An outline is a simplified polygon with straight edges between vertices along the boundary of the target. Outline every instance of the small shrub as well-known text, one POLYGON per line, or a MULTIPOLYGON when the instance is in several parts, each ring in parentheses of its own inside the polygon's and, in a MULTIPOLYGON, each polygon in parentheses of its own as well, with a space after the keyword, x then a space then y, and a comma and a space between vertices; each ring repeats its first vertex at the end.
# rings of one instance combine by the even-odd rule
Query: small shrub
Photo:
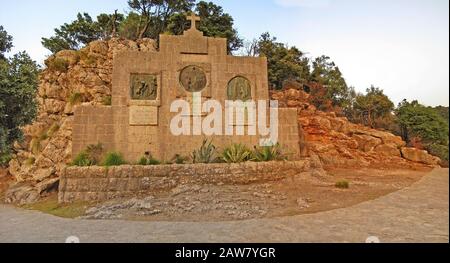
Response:
POLYGON ((217 162, 217 156, 216 158, 217 153, 216 148, 212 143, 211 141, 205 140, 204 140, 201 146, 198 150, 194 150, 192 154, 192 157, 193 163, 212 163, 217 162))
POLYGON ((103 96, 102 103, 105 107, 106 106, 111 106, 112 104, 112 96, 105 96, 104 98, 103 96))
POLYGON ((72 94, 71 94, 68 100, 71 105, 76 105, 83 102, 84 100, 83 95, 80 93, 76 92, 72 94))
POLYGON ((189 159, 188 157, 177 154, 172 158, 171 163, 180 164, 185 164, 189 159))
POLYGON ((350 187, 350 183, 349 182, 344 180, 345 181, 340 181, 335 184, 335 187, 341 189, 348 189, 350 187))
POLYGON ((93 165, 93 164, 89 158, 89 155, 84 151, 82 152, 80 152, 74 159, 72 163, 72 165, 77 166, 84 167, 93 165))
POLYGON ((278 161, 287 160, 287 158, 282 149, 279 143, 275 145, 271 146, 265 146, 257 148, 255 148, 254 154, 254 158, 257 162, 261 162, 278 161))
POLYGON ((152 155, 147 155, 145 156, 144 156, 138 161, 137 165, 147 166, 148 165, 158 165, 162 164, 162 162, 152 157, 150 156, 152 155))
POLYGON ((252 151, 242 144, 234 144, 224 150, 220 158, 225 162, 230 163, 240 163, 248 161, 255 160, 254 159, 252 151))
POLYGON ((121 154, 116 152, 110 152, 108 153, 107 153, 102 163, 103 166, 108 166, 106 167, 113 166, 118 166, 126 164, 128 162, 126 162, 121 154))
POLYGON ((48 62, 48 68, 51 70, 65 73, 66 72, 67 72, 69 67, 69 63, 67 60, 60 58, 54 58, 54 59, 48 62))
POLYGON ((143 166, 147 165, 148 161, 149 160, 145 157, 141 157, 137 163, 137 165, 139 165, 143 166))
POLYGON ((86 148, 86 152, 88 155, 88 157, 92 164, 95 165, 99 164, 102 158, 103 154, 103 145, 100 143, 96 144, 92 144, 87 146, 86 148))

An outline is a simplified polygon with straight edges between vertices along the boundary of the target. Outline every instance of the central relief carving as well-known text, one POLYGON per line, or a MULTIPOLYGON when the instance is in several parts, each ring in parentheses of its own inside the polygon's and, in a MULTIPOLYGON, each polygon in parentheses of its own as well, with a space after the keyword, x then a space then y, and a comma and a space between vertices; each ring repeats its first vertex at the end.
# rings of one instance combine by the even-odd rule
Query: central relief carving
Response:
POLYGON ((157 76, 148 74, 131 74, 131 85, 130 94, 132 100, 156 100, 158 95, 158 89, 157 76))
POLYGON ((205 73, 200 67, 196 66, 188 66, 181 71, 180 76, 180 83, 185 90, 189 92, 199 92, 203 90, 206 86, 207 82, 206 74, 205 73))
POLYGON ((244 102, 252 99, 251 85, 249 80, 247 78, 240 76, 238 76, 234 78, 228 83, 227 95, 229 100, 233 100, 234 101, 239 100, 244 101, 244 102))

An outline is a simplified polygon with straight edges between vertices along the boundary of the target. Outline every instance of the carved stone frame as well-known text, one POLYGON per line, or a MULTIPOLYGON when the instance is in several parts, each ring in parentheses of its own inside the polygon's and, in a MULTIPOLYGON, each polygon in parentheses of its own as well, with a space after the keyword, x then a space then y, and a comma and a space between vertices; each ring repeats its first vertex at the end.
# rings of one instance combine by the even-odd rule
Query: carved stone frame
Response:
POLYGON ((211 88, 212 85, 211 80, 211 68, 212 68, 210 63, 205 63, 185 62, 180 62, 182 63, 178 63, 178 68, 176 76, 177 80, 177 98, 184 98, 188 97, 194 93, 186 91, 182 85, 179 81, 181 73, 182 70, 189 66, 195 66, 201 68, 204 72, 206 76, 207 84, 206 82, 206 87, 201 91, 202 95, 202 97, 206 98, 210 98, 212 97, 211 88))
POLYGON ((247 79, 250 83, 251 89, 251 94, 252 100, 256 100, 257 96, 257 78, 255 74, 225 74, 225 75, 227 79, 226 87, 223 89, 225 93, 224 96, 227 100, 228 98, 228 86, 231 80, 232 80, 237 77, 243 77, 247 79))
POLYGON ((157 96, 156 100, 132 100, 130 92, 128 92, 128 102, 129 100, 128 106, 151 106, 160 107, 161 105, 161 91, 162 81, 161 72, 148 72, 144 73, 130 73, 129 76, 129 89, 131 88, 132 82, 131 84, 132 79, 132 75, 152 75, 156 76, 157 82, 157 96))

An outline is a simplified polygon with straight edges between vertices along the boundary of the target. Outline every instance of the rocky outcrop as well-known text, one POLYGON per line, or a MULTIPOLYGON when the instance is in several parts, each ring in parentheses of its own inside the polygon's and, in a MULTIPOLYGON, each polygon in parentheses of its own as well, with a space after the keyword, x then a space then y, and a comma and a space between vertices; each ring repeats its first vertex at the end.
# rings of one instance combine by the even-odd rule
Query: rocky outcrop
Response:
POLYGON ((317 155, 324 164, 329 166, 362 167, 374 165, 378 165, 384 167, 398 166, 405 167, 417 166, 422 164, 434 166, 439 163, 439 158, 433 156, 424 151, 419 150, 412 148, 405 148, 406 144, 401 137, 396 136, 389 132, 379 130, 371 129, 365 126, 351 123, 345 118, 336 116, 336 114, 319 111, 314 106, 310 104, 310 95, 300 90, 291 89, 271 93, 271 98, 279 101, 280 107, 294 107, 298 109, 298 120, 301 125, 301 135, 303 148, 308 147, 301 152, 306 152, 313 155, 317 155))
POLYGON ((423 163, 429 165, 437 165, 439 164, 441 160, 437 157, 431 156, 433 155, 428 154, 428 152, 424 150, 419 150, 419 149, 403 147, 401 150, 402 156, 406 159, 415 162, 423 163))
POLYGON ((112 39, 108 41, 95 41, 79 51, 65 50, 50 57, 45 62, 47 67, 40 75, 37 99, 39 107, 37 118, 33 124, 23 128, 25 139, 23 143, 16 143, 14 146, 16 154, 9 164, 9 172, 19 184, 10 188, 6 195, 6 202, 31 202, 53 187, 60 175, 62 170, 72 159, 72 132, 73 112, 75 107, 81 104, 100 105, 109 103, 107 98, 111 95, 111 86, 114 54, 122 50, 156 51, 156 45, 154 41, 149 39, 144 39, 137 42, 128 40, 112 39))

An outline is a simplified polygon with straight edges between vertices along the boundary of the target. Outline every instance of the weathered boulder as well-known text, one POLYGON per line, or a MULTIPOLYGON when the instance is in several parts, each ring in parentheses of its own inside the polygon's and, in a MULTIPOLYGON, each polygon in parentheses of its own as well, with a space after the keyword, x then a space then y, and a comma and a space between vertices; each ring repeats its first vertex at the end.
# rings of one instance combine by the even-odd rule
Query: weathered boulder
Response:
POLYGON ((19 183, 10 187, 6 192, 5 195, 5 201, 6 203, 23 205, 32 203, 36 202, 39 198, 39 194, 37 189, 33 186, 32 185, 19 183))
POLYGON ((406 159, 411 161, 423 163, 429 165, 437 165, 439 164, 441 160, 437 157, 432 156, 427 152, 428 151, 415 149, 416 148, 403 147, 401 150, 402 156, 406 159))
POLYGON ((367 135, 360 135, 356 134, 351 137, 354 139, 358 142, 359 148, 360 150, 365 152, 369 152, 374 150, 376 146, 382 144, 382 140, 378 138, 367 135))
POLYGON ((383 145, 379 145, 373 150, 378 153, 385 156, 394 156, 401 157, 401 153, 397 145, 393 144, 381 144, 383 145))

